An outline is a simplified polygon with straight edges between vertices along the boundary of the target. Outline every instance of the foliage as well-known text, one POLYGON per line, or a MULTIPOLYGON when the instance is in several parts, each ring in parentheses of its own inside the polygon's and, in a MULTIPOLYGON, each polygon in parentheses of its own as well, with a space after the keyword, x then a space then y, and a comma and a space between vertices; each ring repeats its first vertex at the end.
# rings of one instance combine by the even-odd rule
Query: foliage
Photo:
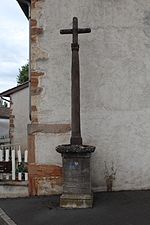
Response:
POLYGON ((19 163, 17 168, 16 169, 16 173, 19 173, 20 172, 24 173, 28 171, 27 166, 26 164, 22 162, 23 163, 19 163))
POLYGON ((22 84, 27 81, 28 81, 29 77, 28 75, 29 71, 29 63, 24 64, 26 65, 21 66, 21 69, 19 69, 19 75, 17 77, 17 84, 20 85, 18 84, 22 84))

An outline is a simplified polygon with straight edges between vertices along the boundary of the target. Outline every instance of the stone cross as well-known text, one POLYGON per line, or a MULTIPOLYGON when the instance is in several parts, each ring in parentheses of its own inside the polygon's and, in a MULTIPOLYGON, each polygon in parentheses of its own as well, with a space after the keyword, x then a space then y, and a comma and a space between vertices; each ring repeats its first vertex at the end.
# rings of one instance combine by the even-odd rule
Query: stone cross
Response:
POLYGON ((72 130, 70 142, 73 145, 82 145, 82 141, 80 123, 80 78, 79 59, 79 49, 78 38, 78 34, 86 33, 90 33, 92 29, 88 28, 78 28, 78 19, 79 18, 75 17, 73 19, 73 25, 72 29, 66 29, 60 30, 60 34, 72 34, 72 42, 71 46, 72 52, 72 60, 71 79, 72 82, 71 95, 72 104, 71 109, 71 122, 72 130))

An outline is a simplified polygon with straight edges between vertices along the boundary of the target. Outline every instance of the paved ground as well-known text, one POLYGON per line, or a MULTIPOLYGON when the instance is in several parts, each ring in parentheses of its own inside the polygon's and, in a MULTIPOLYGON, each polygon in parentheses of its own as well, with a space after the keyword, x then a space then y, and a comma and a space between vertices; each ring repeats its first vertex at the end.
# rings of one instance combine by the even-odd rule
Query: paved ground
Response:
POLYGON ((94 196, 94 205, 93 209, 77 209, 73 210, 67 209, 63 209, 59 208, 59 198, 56 196, 49 197, 31 198, 7 199, 0 199, 0 206, 11 219, 18 225, 150 225, 150 191, 131 191, 129 192, 123 192, 101 193, 96 193, 94 196))

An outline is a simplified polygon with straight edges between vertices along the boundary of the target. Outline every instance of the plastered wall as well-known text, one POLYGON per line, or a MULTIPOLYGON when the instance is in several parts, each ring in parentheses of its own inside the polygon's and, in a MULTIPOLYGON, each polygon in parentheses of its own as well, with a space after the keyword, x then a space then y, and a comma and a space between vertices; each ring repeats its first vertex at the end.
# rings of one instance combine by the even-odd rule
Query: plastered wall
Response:
POLYGON ((12 93, 11 98, 12 103, 11 106, 10 125, 10 131, 11 143, 14 144, 19 144, 21 147, 22 151, 26 150, 28 148, 27 143, 28 138, 27 135, 27 124, 31 123, 30 122, 29 117, 29 88, 25 88, 13 94, 12 93))
MULTIPOLYGON (((79 36, 80 52, 81 94, 81 116, 82 136, 84 144, 96 145, 96 150, 92 157, 92 182, 93 190, 106 190, 106 185, 104 177, 105 169, 105 162, 111 174, 111 169, 112 161, 115 170, 117 170, 113 184, 113 190, 121 190, 146 189, 150 188, 150 80, 150 0, 90 0, 34 0, 32 3, 32 33, 32 78, 31 82, 32 88, 32 123, 39 124, 70 124, 71 96, 70 90, 71 86, 70 74, 71 68, 71 51, 70 47, 71 39, 71 35, 61 36, 58 31, 63 28, 71 28, 73 16, 77 16, 79 20, 79 27, 90 27, 92 31, 91 34, 84 34, 79 36)), ((59 154, 55 152, 55 145, 69 142, 70 134, 68 131, 63 133, 56 133, 50 132, 45 135, 39 131, 35 136, 35 161, 42 164, 47 163, 61 165, 61 159, 59 154)))

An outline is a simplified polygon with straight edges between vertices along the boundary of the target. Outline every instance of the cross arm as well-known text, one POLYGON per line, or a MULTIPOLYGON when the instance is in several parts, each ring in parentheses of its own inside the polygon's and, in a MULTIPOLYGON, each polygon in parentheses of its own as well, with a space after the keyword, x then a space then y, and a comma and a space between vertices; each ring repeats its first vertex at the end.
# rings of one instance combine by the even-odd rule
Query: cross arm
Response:
POLYGON ((89 28, 79 28, 78 31, 79 34, 86 33, 90 33, 91 31, 91 29, 89 28))
MULTIPOLYGON (((79 28, 77 31, 77 33, 81 34, 84 33, 90 33, 91 31, 91 29, 89 28, 79 28)), ((61 31, 60 29, 60 34, 73 34, 73 29, 62 29, 61 31)))
POLYGON ((61 31, 60 29, 60 34, 72 34, 73 32, 73 30, 71 29, 62 29, 61 31))

